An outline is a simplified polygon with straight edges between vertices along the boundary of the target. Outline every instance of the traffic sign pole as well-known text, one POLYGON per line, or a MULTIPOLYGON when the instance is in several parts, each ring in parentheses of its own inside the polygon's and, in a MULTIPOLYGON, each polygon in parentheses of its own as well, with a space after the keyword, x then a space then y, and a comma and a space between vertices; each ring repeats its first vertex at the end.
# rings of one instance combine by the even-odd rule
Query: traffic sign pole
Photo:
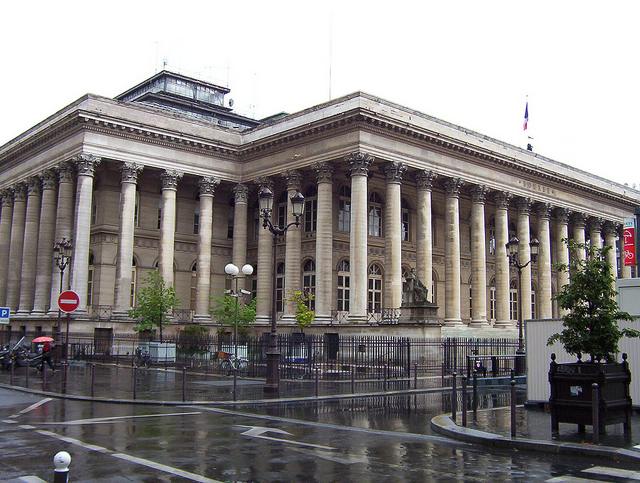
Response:
POLYGON ((71 290, 68 290, 61 293, 58 298, 58 306, 61 311, 67 313, 66 320, 65 353, 65 363, 68 363, 69 345, 69 329, 71 313, 75 311, 79 307, 80 301, 79 295, 75 292, 71 290))

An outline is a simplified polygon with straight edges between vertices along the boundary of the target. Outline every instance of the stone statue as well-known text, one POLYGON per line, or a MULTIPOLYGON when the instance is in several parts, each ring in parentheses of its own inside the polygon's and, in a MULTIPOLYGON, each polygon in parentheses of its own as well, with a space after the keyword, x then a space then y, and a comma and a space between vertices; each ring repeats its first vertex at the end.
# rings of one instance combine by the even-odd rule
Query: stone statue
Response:
POLYGON ((407 274, 403 288, 403 294, 402 301, 403 305, 410 304, 417 304, 428 303, 428 290, 422 282, 417 277, 415 268, 412 268, 409 274, 407 274))

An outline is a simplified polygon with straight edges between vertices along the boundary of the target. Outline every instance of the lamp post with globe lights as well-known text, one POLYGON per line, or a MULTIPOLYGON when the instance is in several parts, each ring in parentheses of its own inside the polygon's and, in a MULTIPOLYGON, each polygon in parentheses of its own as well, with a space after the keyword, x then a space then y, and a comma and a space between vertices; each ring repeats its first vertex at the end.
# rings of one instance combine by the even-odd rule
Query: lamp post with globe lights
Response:
POLYGON ((266 383, 264 387, 264 392, 270 394, 277 394, 279 391, 279 364, 280 354, 278 349, 277 340, 276 317, 277 317, 276 306, 276 243, 277 237, 285 234, 290 227, 300 225, 300 220, 304 213, 304 197, 298 190, 290 198, 292 210, 295 220, 283 226, 276 226, 271 221, 273 209, 274 193, 267 187, 263 187, 259 193, 259 207, 260 215, 263 220, 263 228, 267 229, 273 234, 272 265, 272 303, 271 326, 267 351, 266 383))
POLYGON ((226 274, 235 281, 235 289, 230 290, 225 292, 225 294, 235 298, 234 331, 233 343, 234 345, 234 355, 235 361, 232 365, 233 373, 233 400, 235 401, 237 397, 237 380, 238 358, 238 342, 237 337, 239 304, 238 299, 241 295, 249 295, 252 293, 244 289, 238 290, 238 280, 244 276, 249 276, 253 274, 254 268, 249 264, 245 264, 241 270, 235 265, 229 262, 224 269, 226 274), (242 271, 243 276, 238 275, 242 271))
MULTIPOLYGON (((63 238, 55 242, 53 248, 55 265, 60 271, 59 295, 63 290, 63 283, 64 271, 69 266, 71 259, 72 244, 71 241, 63 237, 63 238)), ((68 361, 68 353, 69 347, 68 343, 69 337, 69 321, 70 315, 67 314, 66 334, 65 341, 65 361, 68 361)), ((60 333, 61 313, 60 307, 58 308, 57 323, 57 332, 60 333)))

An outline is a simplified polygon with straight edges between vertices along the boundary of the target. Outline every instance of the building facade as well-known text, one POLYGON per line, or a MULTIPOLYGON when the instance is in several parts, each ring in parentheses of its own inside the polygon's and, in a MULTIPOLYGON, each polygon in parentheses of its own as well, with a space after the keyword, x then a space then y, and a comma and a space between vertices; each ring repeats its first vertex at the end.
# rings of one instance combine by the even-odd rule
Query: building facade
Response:
POLYGON ((254 275, 241 282, 257 299, 258 327, 269 324, 272 304, 276 303, 282 328, 293 327, 293 306, 286 301, 289 291, 306 288, 315 294, 316 327, 379 334, 417 334, 415 328, 387 324, 386 314, 401 306, 404 276, 413 269, 429 290, 429 298, 438 305, 438 319, 445 327, 513 330, 520 305, 524 319, 558 316, 552 296, 568 279, 552 267, 574 256, 560 240, 567 238, 611 248, 610 261, 619 277, 631 277, 629 267, 620 266, 619 241, 623 219, 632 215, 640 200, 639 192, 519 148, 360 92, 290 115, 255 120, 236 115, 224 102, 228 89, 164 71, 113 99, 87 94, 0 148, 0 257, 0 305, 12 307, 11 330, 48 330, 56 324, 58 287, 70 287, 80 295, 80 308, 73 316, 75 330, 130 330, 133 322, 126 316, 147 273, 155 269, 176 289, 181 306, 171 315, 176 327, 185 323, 215 324, 209 313, 211 301, 230 286, 223 269, 227 263, 254 265, 254 275), (274 240, 259 218, 257 192, 265 185, 275 192, 273 220, 281 224, 292 221, 290 196, 298 190, 306 197, 302 224, 274 240), (530 259, 529 242, 534 238, 540 241, 538 259, 521 272, 522 305, 517 301, 516 273, 509 267, 505 245, 512 236, 519 237, 521 261, 530 259), (64 237, 73 241, 72 263, 62 279, 53 261, 53 242, 64 237), (276 297, 271 296, 275 269, 276 297), (276 246, 276 264, 272 262, 273 242, 276 246))

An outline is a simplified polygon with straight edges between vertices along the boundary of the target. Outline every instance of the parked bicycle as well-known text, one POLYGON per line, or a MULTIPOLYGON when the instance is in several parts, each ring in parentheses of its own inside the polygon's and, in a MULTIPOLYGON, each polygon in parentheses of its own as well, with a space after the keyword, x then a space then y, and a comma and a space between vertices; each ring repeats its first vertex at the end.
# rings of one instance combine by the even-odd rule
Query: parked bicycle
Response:
POLYGON ((248 361, 245 357, 240 357, 236 358, 234 354, 226 353, 219 353, 219 358, 221 358, 220 367, 221 372, 226 375, 231 375, 235 371, 242 371, 248 369, 248 361))
POLYGON ((142 367, 149 368, 151 365, 151 357, 149 351, 140 347, 135 348, 134 367, 142 367))

